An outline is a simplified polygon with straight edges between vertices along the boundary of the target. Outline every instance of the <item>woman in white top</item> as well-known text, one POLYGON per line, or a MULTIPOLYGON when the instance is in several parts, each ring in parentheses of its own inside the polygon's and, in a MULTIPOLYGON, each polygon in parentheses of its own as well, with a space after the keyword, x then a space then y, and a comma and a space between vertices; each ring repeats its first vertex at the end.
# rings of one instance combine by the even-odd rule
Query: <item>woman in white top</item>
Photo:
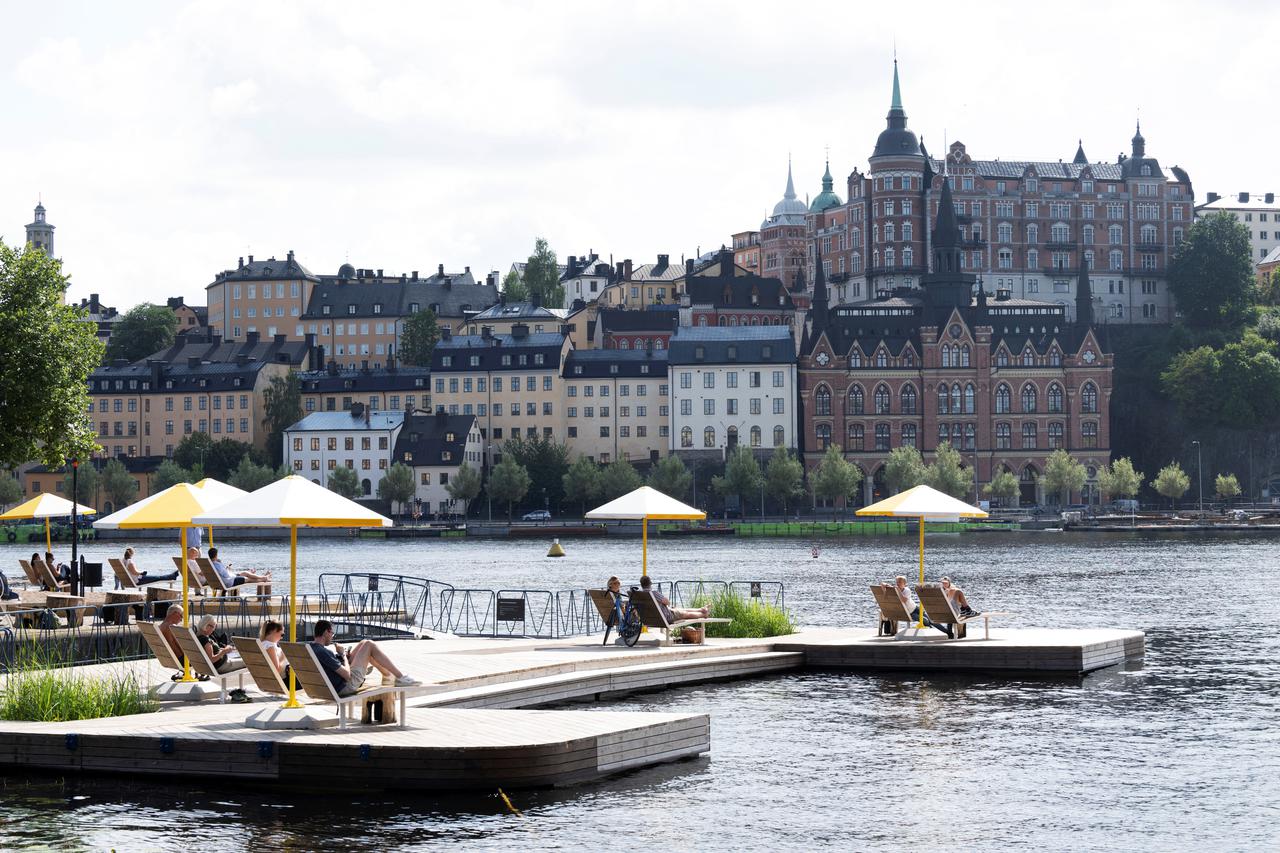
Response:
POLYGON ((179 577, 176 569, 173 573, 153 575, 147 572, 140 572, 136 566, 133 558, 134 554, 132 547, 126 547, 123 557, 123 564, 126 570, 133 579, 135 584, 139 586, 160 581, 174 581, 179 577))
POLYGON ((260 629, 259 638, 268 659, 280 674, 284 678, 286 663, 282 652, 279 647, 284 635, 283 625, 279 622, 272 620, 266 620, 260 629))

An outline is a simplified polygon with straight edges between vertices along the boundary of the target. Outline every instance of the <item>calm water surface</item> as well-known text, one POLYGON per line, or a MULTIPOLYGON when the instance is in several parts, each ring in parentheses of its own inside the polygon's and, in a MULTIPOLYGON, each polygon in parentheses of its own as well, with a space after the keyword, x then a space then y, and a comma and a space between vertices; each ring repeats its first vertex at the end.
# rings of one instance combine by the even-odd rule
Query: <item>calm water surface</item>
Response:
MULTIPOLYGON (((1280 582, 1277 539, 1046 534, 929 535, 927 565, 930 578, 946 572, 969 590, 977 607, 1015 611, 1020 625, 1137 627, 1148 631, 1146 660, 1075 681, 867 675, 818 672, 672 690, 594 707, 708 712, 713 718, 711 755, 568 790, 511 792, 522 817, 509 814, 494 792, 451 797, 397 797, 341 791, 305 796, 237 788, 212 777, 156 784, 132 780, 9 776, 0 795, 0 847, 7 849, 262 850, 428 849, 599 849, 615 832, 631 836, 626 845, 752 850, 898 850, 908 846, 1048 850, 1267 850, 1280 848, 1280 600, 1270 593, 1280 582)), ((650 552, 650 572, 660 579, 782 580, 789 605, 804 625, 873 625, 867 582, 915 570, 912 536, 823 541, 816 560, 806 540, 656 540, 650 552)), ((320 571, 391 571, 480 588, 580 588, 614 572, 626 579, 638 573, 638 541, 568 541, 566 560, 544 560, 546 542, 310 540, 300 545, 300 589, 313 589, 320 571)), ((226 543, 224 554, 238 565, 287 570, 287 544, 226 543)), ((172 546, 144 542, 139 548, 143 568, 168 564, 172 546)), ((27 547, 0 546, 0 566, 14 566, 27 547)), ((89 543, 91 559, 115 553, 115 543, 89 543)))

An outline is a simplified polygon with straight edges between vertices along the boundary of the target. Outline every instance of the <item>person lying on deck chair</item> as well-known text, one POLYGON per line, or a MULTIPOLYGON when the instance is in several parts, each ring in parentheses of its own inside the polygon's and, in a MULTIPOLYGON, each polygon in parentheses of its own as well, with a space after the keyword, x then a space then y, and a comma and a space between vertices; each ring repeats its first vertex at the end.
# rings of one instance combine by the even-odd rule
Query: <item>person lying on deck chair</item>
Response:
MULTIPOLYGON (((907 585, 906 576, 898 575, 895 579, 894 588, 905 609, 909 613, 912 620, 920 620, 922 616, 921 607, 914 597, 907 585)), ((949 638, 953 638, 953 632, 950 626, 945 624, 940 625, 933 622, 927 615, 923 615, 922 621, 925 626, 934 628, 944 633, 949 638)))
POLYGON ((133 558, 135 550, 131 547, 127 547, 124 552, 122 563, 126 571, 134 581, 135 585, 141 586, 150 583, 164 581, 174 581, 178 579, 180 573, 176 570, 171 573, 154 575, 148 572, 139 571, 133 558))
POLYGON ((376 668, 383 676, 384 682, 393 679, 395 687, 408 687, 420 685, 420 681, 401 672, 382 649, 372 640, 362 640, 348 650, 333 642, 334 636, 333 626, 330 620, 321 619, 316 622, 311 647, 315 652, 318 661, 340 696, 348 696, 357 693, 364 682, 369 666, 376 668))
POLYGON ((963 590, 953 585, 949 577, 943 576, 940 581, 940 587, 958 613, 964 618, 979 616, 980 612, 972 609, 963 590))
POLYGON ((233 573, 230 569, 230 564, 223 564, 219 558, 219 550, 215 547, 210 547, 208 553, 210 562, 225 586, 229 588, 247 583, 269 582, 271 578, 270 572, 262 574, 248 571, 233 573))
POLYGON ((690 619, 707 618, 710 613, 710 607, 694 608, 675 608, 671 607, 669 600, 658 591, 652 588, 652 580, 646 575, 641 578, 640 585, 643 590, 651 592, 653 599, 663 611, 664 615, 669 622, 673 622, 690 619))

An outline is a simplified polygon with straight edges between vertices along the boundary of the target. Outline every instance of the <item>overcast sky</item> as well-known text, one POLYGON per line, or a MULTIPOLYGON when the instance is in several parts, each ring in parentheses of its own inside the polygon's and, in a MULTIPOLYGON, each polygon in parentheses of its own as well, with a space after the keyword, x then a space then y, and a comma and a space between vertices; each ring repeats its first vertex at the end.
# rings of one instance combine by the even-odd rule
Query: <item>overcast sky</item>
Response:
POLYGON ((562 258, 588 251, 643 262, 718 247, 734 231, 755 228, 782 194, 789 151, 800 196, 817 194, 827 146, 840 195, 848 172, 865 166, 888 107, 895 40, 909 124, 937 155, 946 139, 963 141, 974 158, 1070 160, 1080 137, 1091 160, 1111 160, 1127 149, 1139 109, 1149 155, 1189 170, 1196 194, 1277 191, 1280 123, 1273 105, 1280 3, 1069 3, 687 3, 306 3, 218 2, 31 3, 7 7, 0 39, 0 238, 17 243, 41 194, 77 300, 94 291, 119 309, 180 294, 202 305, 206 283, 242 255, 283 257, 290 248, 312 272, 334 272, 343 261, 392 273, 469 266, 477 276, 528 256, 535 236, 546 236, 562 258))

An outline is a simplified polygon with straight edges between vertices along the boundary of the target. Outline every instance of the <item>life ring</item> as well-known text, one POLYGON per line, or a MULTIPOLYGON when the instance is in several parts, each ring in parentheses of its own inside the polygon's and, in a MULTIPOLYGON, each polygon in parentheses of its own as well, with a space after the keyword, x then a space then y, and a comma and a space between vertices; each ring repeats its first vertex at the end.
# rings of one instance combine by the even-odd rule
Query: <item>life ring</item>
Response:
POLYGON ((7 541, 11 543, 16 542, 17 538, 17 533, 12 530, 6 532, 7 541))

